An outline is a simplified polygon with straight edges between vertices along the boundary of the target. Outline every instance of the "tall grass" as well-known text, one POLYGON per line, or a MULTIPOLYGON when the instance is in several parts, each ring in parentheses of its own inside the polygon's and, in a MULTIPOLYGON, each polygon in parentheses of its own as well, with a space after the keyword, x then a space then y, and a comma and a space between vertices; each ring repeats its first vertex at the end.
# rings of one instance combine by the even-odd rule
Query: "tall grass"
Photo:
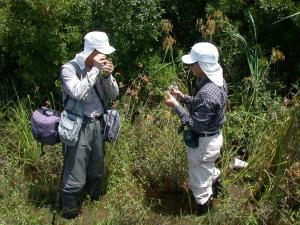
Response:
POLYGON ((2 116, 1 118, 3 126, 1 130, 1 135, 0 139, 2 148, 9 149, 10 153, 21 163, 23 168, 26 165, 34 165, 37 161, 40 154, 38 145, 35 141, 31 133, 30 122, 31 102, 29 97, 21 101, 18 97, 16 102, 10 102, 1 108, 2 116))
MULTIPOLYGON (((199 218, 194 215, 195 203, 187 182, 187 165, 184 147, 181 136, 177 134, 176 128, 180 124, 172 111, 162 105, 151 108, 140 108, 140 114, 133 120, 124 117, 125 113, 122 113, 122 128, 119 140, 115 143, 107 145, 106 152, 106 168, 107 174, 105 186, 105 193, 100 202, 91 203, 87 200, 83 203, 81 216, 74 221, 67 221, 58 216, 56 224, 192 224, 274 224, 274 220, 289 224, 300 219, 296 209, 299 205, 299 173, 299 151, 299 101, 295 96, 295 104, 290 108, 276 108, 273 114, 268 111, 250 111, 245 107, 238 106, 228 113, 228 119, 224 131, 225 140, 220 163, 227 193, 224 198, 215 201, 215 210, 207 215, 199 218), (240 171, 234 171, 229 168, 229 163, 232 158, 238 156, 240 150, 246 146, 249 154, 248 160, 249 166, 240 171)), ((2 109, 1 120, 5 125, 5 129, 1 129, 0 156, 0 202, 0 222, 7 224, 48 224, 51 220, 51 205, 54 200, 59 181, 61 161, 60 147, 47 148, 44 156, 39 156, 39 147, 31 137, 28 119, 30 108, 25 101, 18 104, 12 104, 2 109), (38 153, 29 154, 32 149, 38 153), (17 135, 12 138, 12 134, 17 135)), ((124 109, 120 103, 120 111, 124 109)))

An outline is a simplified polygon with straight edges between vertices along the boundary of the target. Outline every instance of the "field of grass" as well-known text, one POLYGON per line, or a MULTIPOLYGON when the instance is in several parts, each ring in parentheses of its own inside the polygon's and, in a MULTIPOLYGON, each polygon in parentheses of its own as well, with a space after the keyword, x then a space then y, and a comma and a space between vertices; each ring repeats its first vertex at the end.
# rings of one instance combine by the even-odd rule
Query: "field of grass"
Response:
MULTIPOLYGON (((177 133, 179 122, 174 114, 162 104, 152 108, 142 107, 134 120, 129 120, 123 107, 119 106, 122 116, 122 129, 119 139, 116 143, 106 145, 106 181, 104 185, 104 194, 101 201, 92 203, 87 199, 82 202, 81 214, 76 220, 67 221, 57 215, 55 224, 80 224, 84 225, 109 224, 162 224, 167 225, 222 224, 297 224, 300 220, 300 114, 299 102, 296 95, 290 108, 274 103, 274 107, 264 111, 251 111, 242 106, 233 107, 227 114, 227 121, 223 131, 225 140, 219 165, 222 171, 226 192, 225 196, 214 201, 214 210, 201 217, 195 216, 195 202, 188 185, 186 154, 182 139, 177 133), (229 162, 234 157, 238 157, 250 163, 244 170, 233 170, 229 168, 229 162)), ((12 103, 2 107, 0 117, 1 122, 0 137, 0 225, 51 224, 60 175, 62 160, 60 145, 45 147, 46 154, 40 157, 40 146, 34 140, 31 134, 29 120, 31 108, 30 100, 16 103, 12 103)))
POLYGON ((0 5, 0 78, 0 225, 40 225, 49 224, 72 225, 183 225, 206 224, 235 225, 246 224, 281 225, 300 224, 300 68, 299 27, 300 3, 294 0, 252 1, 219 0, 215 1, 163 1, 159 0, 139 1, 89 1, 71 0, 57 1, 1 0, 0 5), (57 213, 53 221, 63 159, 60 144, 44 147, 45 154, 41 154, 40 146, 33 138, 29 121, 35 106, 47 103, 56 109, 54 102, 60 102, 62 85, 58 75, 62 64, 73 57, 82 46, 83 36, 88 30, 100 30, 108 32, 110 42, 117 50, 112 59, 116 66, 114 73, 120 88, 120 98, 113 104, 120 112, 122 119, 122 127, 118 142, 106 145, 104 194, 99 202, 92 202, 83 198, 80 216, 74 220, 65 220, 57 213), (217 165, 221 170, 225 188, 224 197, 214 200, 214 209, 204 216, 199 217, 195 215, 196 204, 188 183, 188 173, 186 151, 182 138, 177 132, 179 121, 175 114, 163 104, 165 90, 176 81, 180 90, 185 93, 192 93, 195 79, 188 66, 182 64, 181 56, 189 51, 191 46, 198 41, 206 41, 216 44, 220 54, 219 61, 229 88, 229 102, 226 122, 223 129, 224 143, 217 165), (248 165, 245 169, 234 170, 229 167, 232 158, 238 158, 247 161, 248 165))

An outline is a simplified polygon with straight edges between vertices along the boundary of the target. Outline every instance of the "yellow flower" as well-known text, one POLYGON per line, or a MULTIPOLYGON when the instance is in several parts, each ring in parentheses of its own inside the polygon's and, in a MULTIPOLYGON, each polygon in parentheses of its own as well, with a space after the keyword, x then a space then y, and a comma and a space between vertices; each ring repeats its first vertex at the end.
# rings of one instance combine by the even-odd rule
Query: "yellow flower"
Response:
POLYGON ((280 50, 273 48, 272 48, 271 63, 274 64, 278 62, 279 61, 283 61, 285 60, 285 56, 280 50))

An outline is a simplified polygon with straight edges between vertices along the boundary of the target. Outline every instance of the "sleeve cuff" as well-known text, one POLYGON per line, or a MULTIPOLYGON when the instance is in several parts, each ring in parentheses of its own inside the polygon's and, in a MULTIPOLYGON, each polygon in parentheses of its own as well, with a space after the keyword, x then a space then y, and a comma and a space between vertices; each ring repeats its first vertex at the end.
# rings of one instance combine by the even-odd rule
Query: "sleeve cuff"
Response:
POLYGON ((87 74, 86 79, 87 77, 87 81, 89 85, 89 86, 93 86, 95 83, 98 76, 100 72, 100 70, 96 67, 92 67, 92 68, 87 74))
POLYGON ((115 82, 115 79, 112 75, 111 73, 110 75, 106 76, 101 75, 101 79, 104 83, 108 83, 115 82))
POLYGON ((174 107, 174 111, 181 117, 186 113, 184 108, 179 104, 178 104, 174 107))
POLYGON ((94 66, 94 68, 93 66, 90 72, 93 74, 99 74, 100 73, 100 69, 94 66))
POLYGON ((183 99, 181 100, 185 103, 188 103, 192 101, 192 97, 187 95, 184 95, 183 99))

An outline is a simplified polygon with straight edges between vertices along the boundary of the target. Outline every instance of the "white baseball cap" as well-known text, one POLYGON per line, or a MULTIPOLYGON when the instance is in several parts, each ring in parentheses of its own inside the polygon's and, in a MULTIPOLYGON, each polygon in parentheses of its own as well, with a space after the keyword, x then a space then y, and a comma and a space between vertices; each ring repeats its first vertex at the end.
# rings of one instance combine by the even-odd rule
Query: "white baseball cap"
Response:
POLYGON ((182 55, 182 59, 183 63, 188 64, 192 64, 197 62, 200 67, 209 79, 214 83, 219 86, 223 86, 223 70, 219 63, 218 64, 219 54, 217 49, 213 44, 206 42, 201 42, 196 44, 195 44, 192 48, 190 53, 183 56, 182 55))
POLYGON ((107 34, 104 32, 97 31, 93 31, 88 33, 84 36, 84 50, 78 54, 76 55, 75 59, 81 68, 81 69, 85 67, 85 61, 90 54, 95 50, 96 50, 103 54, 108 55, 114 52, 115 48, 111 46, 110 46, 107 34))
POLYGON ((97 31, 93 31, 86 34, 84 38, 85 42, 84 43, 84 51, 87 55, 88 54, 92 53, 95 49, 101 53, 107 55, 108 55, 114 52, 115 50, 116 49, 111 46, 110 46, 107 34, 104 32, 97 31))

